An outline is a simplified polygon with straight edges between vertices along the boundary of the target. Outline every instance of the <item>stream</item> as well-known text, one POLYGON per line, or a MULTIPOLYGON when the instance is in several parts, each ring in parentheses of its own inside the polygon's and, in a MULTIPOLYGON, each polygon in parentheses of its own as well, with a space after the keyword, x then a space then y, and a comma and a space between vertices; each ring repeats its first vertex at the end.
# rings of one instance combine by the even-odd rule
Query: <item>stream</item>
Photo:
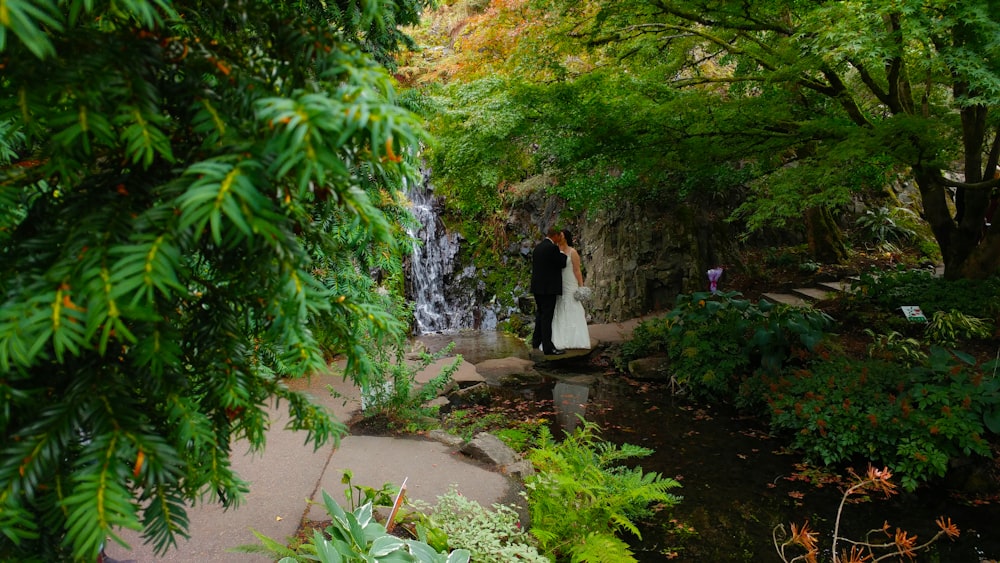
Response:
MULTIPOLYGON (((549 405, 556 412, 551 424, 555 437, 577 424, 576 414, 601 426, 603 438, 616 444, 629 443, 653 449, 654 454, 634 461, 645 470, 680 480, 682 487, 672 491, 683 498, 679 504, 642 526, 642 539, 626 537, 639 561, 718 562, 780 562, 772 543, 772 531, 778 524, 806 523, 819 534, 820 561, 831 561, 830 541, 841 496, 838 483, 814 484, 804 479, 822 480, 819 472, 805 470, 797 453, 786 450, 787 440, 770 436, 761 420, 743 417, 726 406, 694 404, 671 394, 665 386, 629 380, 585 361, 536 365, 547 378, 544 384, 504 392, 512 396, 549 405), (671 519, 694 531, 691 535, 676 534, 671 519)), ((867 502, 846 504, 841 524, 841 536, 859 540, 888 521, 891 533, 898 527, 918 536, 921 543, 938 532, 935 520, 944 515, 958 526, 962 534, 956 541, 941 539, 928 551, 920 553, 915 561, 954 563, 978 563, 1000 560, 1000 500, 970 502, 939 486, 926 486, 914 493, 902 492, 887 499, 875 495, 867 502)), ((427 334, 419 337, 433 353, 454 340, 455 352, 472 364, 491 358, 528 357, 528 351, 521 340, 499 333, 466 330, 452 334, 427 334)), ((861 474, 867 467, 855 467, 861 474)))

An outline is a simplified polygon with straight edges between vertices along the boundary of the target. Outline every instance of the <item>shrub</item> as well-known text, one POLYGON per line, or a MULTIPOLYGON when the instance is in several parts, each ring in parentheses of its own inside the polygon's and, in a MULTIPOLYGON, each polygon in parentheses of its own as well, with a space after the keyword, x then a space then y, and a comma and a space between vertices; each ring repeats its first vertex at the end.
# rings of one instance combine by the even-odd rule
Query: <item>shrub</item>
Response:
POLYGON ((640 538, 636 521, 652 514, 651 505, 655 503, 663 507, 672 507, 680 499, 667 491, 680 486, 676 480, 663 477, 656 473, 644 473, 640 467, 628 468, 618 464, 623 460, 650 455, 652 450, 629 444, 618 446, 599 440, 597 425, 582 420, 582 424, 560 443, 555 443, 547 429, 542 428, 539 446, 528 455, 539 473, 526 478, 525 485, 532 525, 531 532, 538 540, 543 552, 556 558, 571 557, 573 561, 635 561, 627 545, 615 534, 625 530, 640 538))
POLYGON ((521 529, 518 514, 514 509, 506 505, 494 504, 492 510, 488 510, 478 503, 452 490, 438 498, 438 502, 427 517, 420 519, 418 526, 440 531, 447 536, 448 547, 467 549, 476 563, 507 563, 514 561, 529 563, 547 563, 549 559, 539 554, 532 544, 533 538, 521 529))
POLYGON ((959 311, 953 309, 947 312, 943 311, 935 311, 925 328, 925 335, 931 342, 942 346, 953 347, 961 340, 979 339, 991 337, 992 327, 985 320, 966 315, 959 311))
POLYGON ((903 305, 919 305, 927 316, 939 311, 956 311, 979 318, 995 318, 1000 309, 1000 305, 995 298, 1000 292, 1000 277, 981 280, 966 279, 952 280, 936 277, 930 272, 923 270, 898 270, 894 271, 875 271, 862 274, 854 298, 863 302, 872 302, 896 313, 903 305))
POLYGON ((662 351, 668 355, 675 379, 688 387, 696 397, 712 400, 726 399, 734 396, 746 375, 760 369, 777 373, 786 362, 793 348, 797 346, 813 349, 824 337, 824 329, 831 324, 831 319, 823 313, 809 308, 775 305, 765 301, 755 304, 733 292, 715 294, 702 292, 679 295, 673 309, 663 318, 645 321, 636 327, 632 340, 623 346, 623 361, 628 361, 637 357, 662 351))
POLYGON ((927 364, 912 368, 880 360, 852 360, 841 358, 813 362, 805 368, 797 369, 768 382, 772 428, 794 435, 792 445, 805 453, 806 457, 829 465, 850 460, 857 457, 874 460, 901 475, 904 488, 912 491, 919 482, 945 474, 948 460, 954 456, 971 454, 990 455, 989 444, 982 438, 989 425, 995 425, 1000 415, 1000 382, 995 378, 986 378, 967 356, 950 354, 941 349, 933 349, 927 364))

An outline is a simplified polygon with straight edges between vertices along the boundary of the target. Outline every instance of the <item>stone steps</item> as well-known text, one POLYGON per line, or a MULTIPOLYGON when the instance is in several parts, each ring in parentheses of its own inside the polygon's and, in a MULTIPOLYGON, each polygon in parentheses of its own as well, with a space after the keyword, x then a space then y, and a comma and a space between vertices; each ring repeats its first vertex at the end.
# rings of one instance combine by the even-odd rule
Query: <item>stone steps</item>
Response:
POLYGON ((773 303, 794 306, 804 306, 830 298, 839 293, 852 291, 853 285, 851 279, 834 282, 821 282, 812 287, 795 288, 786 293, 782 292, 773 292, 763 293, 761 297, 773 303))

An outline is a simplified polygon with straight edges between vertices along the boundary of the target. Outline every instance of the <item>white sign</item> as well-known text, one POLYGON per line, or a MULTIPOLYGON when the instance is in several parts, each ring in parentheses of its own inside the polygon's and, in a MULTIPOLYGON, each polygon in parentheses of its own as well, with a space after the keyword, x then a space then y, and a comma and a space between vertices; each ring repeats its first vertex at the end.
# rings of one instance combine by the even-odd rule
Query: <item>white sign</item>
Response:
POLYGON ((910 321, 919 322, 928 322, 920 307, 918 306, 902 306, 901 308, 905 317, 910 321))

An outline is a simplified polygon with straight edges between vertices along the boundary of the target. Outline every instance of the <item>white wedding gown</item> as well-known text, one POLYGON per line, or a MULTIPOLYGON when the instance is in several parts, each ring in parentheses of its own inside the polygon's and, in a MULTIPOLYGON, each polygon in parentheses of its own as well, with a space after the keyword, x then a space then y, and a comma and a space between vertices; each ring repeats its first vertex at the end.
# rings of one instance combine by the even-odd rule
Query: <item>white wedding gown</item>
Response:
POLYGON ((574 298, 573 293, 579 286, 571 264, 567 264, 562 273, 562 295, 558 296, 552 324, 552 340, 554 347, 562 349, 590 349, 591 345, 589 330, 587 326, 586 315, 582 303, 574 298))

